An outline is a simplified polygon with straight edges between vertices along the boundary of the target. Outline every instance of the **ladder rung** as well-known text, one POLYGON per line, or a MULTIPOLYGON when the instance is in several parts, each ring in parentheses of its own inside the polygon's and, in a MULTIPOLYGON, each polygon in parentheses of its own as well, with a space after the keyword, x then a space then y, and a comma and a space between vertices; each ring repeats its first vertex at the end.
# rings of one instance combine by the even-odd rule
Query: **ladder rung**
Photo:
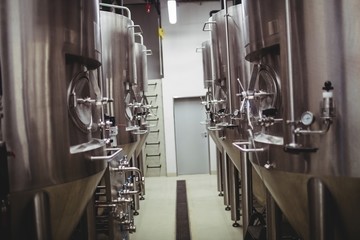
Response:
POLYGON ((159 119, 160 118, 157 118, 153 119, 148 119, 145 121, 158 121, 159 119))
POLYGON ((156 142, 149 142, 151 143, 146 142, 145 145, 160 145, 160 141, 156 142))
POLYGON ((157 154, 146 154, 146 157, 160 157, 161 155, 161 153, 157 154))
POLYGON ((159 94, 156 94, 152 95, 146 95, 145 97, 149 98, 154 97, 156 98, 158 95, 159 94))
POLYGON ((147 168, 161 168, 161 164, 159 165, 147 165, 147 168))

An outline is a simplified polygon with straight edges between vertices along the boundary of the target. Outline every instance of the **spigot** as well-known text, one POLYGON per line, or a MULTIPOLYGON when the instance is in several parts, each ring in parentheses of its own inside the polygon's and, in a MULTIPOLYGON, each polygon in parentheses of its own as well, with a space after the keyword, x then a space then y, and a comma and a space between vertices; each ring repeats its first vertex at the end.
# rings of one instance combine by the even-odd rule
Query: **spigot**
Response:
POLYGON ((264 166, 264 168, 268 170, 273 169, 277 166, 273 163, 271 163, 267 162, 264 166))

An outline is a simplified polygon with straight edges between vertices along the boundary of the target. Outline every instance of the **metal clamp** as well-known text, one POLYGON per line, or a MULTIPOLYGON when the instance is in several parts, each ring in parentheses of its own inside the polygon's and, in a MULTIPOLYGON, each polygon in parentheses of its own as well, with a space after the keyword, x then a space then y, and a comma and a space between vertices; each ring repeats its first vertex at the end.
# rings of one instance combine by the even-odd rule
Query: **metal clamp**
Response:
POLYGON ((90 159, 92 161, 99 160, 103 160, 110 161, 118 155, 119 155, 122 150, 122 148, 105 148, 105 151, 115 151, 112 155, 108 156, 91 156, 90 159))
POLYGON ((245 152, 261 152, 265 151, 265 148, 255 148, 251 149, 243 148, 242 145, 251 145, 251 142, 247 141, 249 142, 234 142, 231 144, 240 150, 240 151, 245 152))

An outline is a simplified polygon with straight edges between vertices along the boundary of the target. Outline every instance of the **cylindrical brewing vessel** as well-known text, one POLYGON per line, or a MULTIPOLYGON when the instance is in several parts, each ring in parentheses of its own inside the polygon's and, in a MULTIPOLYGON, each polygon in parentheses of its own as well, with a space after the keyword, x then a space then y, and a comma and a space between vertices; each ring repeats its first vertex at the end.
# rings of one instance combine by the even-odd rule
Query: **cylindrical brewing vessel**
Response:
POLYGON ((116 13, 100 10, 101 28, 102 50, 103 79, 105 94, 114 101, 105 107, 105 114, 112 118, 113 116, 114 125, 118 127, 118 132, 115 145, 122 145, 134 142, 136 141, 136 137, 130 131, 126 131, 126 127, 129 126, 132 114, 132 109, 126 104, 135 102, 135 95, 132 88, 135 65, 129 56, 134 56, 134 24, 132 20, 125 16, 116 13))
POLYGON ((145 45, 140 43, 135 43, 134 50, 135 48, 135 57, 137 76, 137 86, 138 90, 136 90, 140 92, 140 101, 143 94, 145 92, 147 92, 148 86, 147 62, 147 53, 148 53, 147 49, 145 45))
POLYGON ((209 41, 204 41, 202 44, 202 50, 203 76, 203 80, 204 88, 206 89, 210 89, 210 91, 213 87, 214 82, 216 78, 215 75, 215 68, 213 64, 214 61, 211 59, 213 59, 211 49, 210 41, 208 40, 209 41))
POLYGON ((134 112, 137 116, 136 121, 137 119, 136 125, 143 128, 147 128, 146 123, 146 118, 149 112, 148 106, 149 104, 145 94, 147 92, 148 86, 147 63, 147 56, 148 52, 146 46, 141 43, 135 43, 134 50, 135 48, 135 57, 137 76, 137 85, 133 86, 137 103, 140 104, 138 108, 134 109, 134 112))
MULTIPOLYGON (((9 152, 10 203, 12 239, 68 239, 81 216, 86 205, 90 199, 106 165, 103 161, 94 163, 90 161, 90 155, 103 155, 104 143, 98 140, 91 141, 92 130, 86 133, 75 142, 70 139, 70 132, 76 129, 70 114, 70 99, 74 100, 68 93, 70 82, 76 72, 81 72, 89 78, 88 72, 83 69, 94 69, 100 66, 100 55, 98 1, 72 0, 38 1, 40 0, 20 1, 5 1, 0 2, 1 19, 0 44, 4 116, 2 126, 3 139, 9 152)), ((81 86, 89 87, 89 79, 76 88, 82 93, 81 86)), ((90 112, 90 117, 100 115, 91 111, 92 107, 87 107, 90 112)), ((99 130, 97 124, 92 124, 90 128, 99 130)), ((96 84, 97 79, 91 81, 96 84)))
POLYGON ((213 109, 212 113, 213 117, 213 122, 217 124, 220 120, 218 116, 225 112, 227 107, 227 102, 226 104, 227 98, 225 88, 226 87, 225 80, 225 73, 221 69, 220 57, 219 38, 222 32, 222 29, 220 29, 216 20, 217 18, 214 13, 209 19, 204 28, 208 30, 210 34, 211 61, 211 65, 213 70, 214 86, 213 93, 213 97, 216 102, 218 102, 213 105, 213 109))
MULTIPOLYGON (((359 60, 360 45, 355 41, 358 31, 353 27, 360 24, 357 14, 360 10, 360 3, 354 0, 344 1, 330 1, 292 0, 288 2, 290 11, 281 6, 280 21, 281 83, 282 103, 284 110, 282 125, 285 131, 284 143, 272 144, 266 157, 260 157, 254 161, 274 199, 295 229, 305 239, 357 239, 360 234, 359 228, 352 218, 360 213, 357 207, 360 197, 360 171, 358 162, 359 150, 354 144, 359 141, 360 131, 356 120, 360 115, 357 105, 359 98, 356 76, 360 74, 356 64, 359 60), (330 121, 324 114, 321 105, 326 100, 322 92, 327 90, 324 82, 331 81, 334 93, 332 100, 330 121)), ((275 5, 284 1, 272 1, 275 5)))

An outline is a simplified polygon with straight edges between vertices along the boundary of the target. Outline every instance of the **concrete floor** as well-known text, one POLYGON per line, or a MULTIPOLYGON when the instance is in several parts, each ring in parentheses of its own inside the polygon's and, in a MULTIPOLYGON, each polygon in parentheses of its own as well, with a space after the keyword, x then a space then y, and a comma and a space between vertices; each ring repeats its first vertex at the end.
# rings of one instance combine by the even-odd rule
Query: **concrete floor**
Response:
POLYGON ((148 177, 145 181, 145 200, 140 201, 140 206, 139 215, 135 217, 136 233, 130 234, 130 240, 169 240, 176 239, 175 232, 175 213, 176 191, 176 180, 186 180, 190 224, 192 240, 242 240, 242 229, 232 227, 230 212, 224 210, 223 197, 218 197, 216 175, 205 175, 190 175, 174 177, 148 177))

